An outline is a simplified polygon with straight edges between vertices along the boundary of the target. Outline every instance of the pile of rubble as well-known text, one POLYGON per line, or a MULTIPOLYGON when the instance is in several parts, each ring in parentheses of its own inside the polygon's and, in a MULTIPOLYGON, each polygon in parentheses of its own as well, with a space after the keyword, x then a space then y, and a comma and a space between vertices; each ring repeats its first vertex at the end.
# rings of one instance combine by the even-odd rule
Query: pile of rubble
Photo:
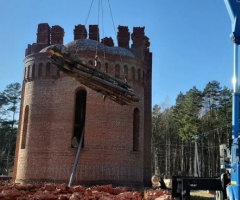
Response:
POLYGON ((95 186, 90 188, 84 187, 80 185, 68 187, 67 184, 25 184, 27 185, 12 184, 7 181, 0 181, 0 200, 113 200, 111 199, 118 200, 158 200, 171 199, 171 194, 169 190, 155 189, 147 189, 142 191, 132 190, 128 188, 123 187, 119 187, 113 188, 112 185, 95 186))

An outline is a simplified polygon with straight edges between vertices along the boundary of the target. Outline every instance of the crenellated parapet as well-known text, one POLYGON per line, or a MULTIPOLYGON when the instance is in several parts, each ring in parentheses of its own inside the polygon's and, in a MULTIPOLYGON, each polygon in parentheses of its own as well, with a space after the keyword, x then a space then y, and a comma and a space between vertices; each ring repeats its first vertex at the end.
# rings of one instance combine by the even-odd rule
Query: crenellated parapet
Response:
MULTIPOLYGON (((150 69, 146 67, 151 60, 151 53, 149 53, 149 39, 145 36, 144 27, 134 27, 131 36, 133 41, 132 48, 129 48, 130 33, 127 26, 118 26, 118 31, 117 36, 118 42, 118 46, 114 46, 114 40, 110 37, 105 37, 101 39, 101 43, 98 43, 99 37, 99 30, 98 25, 89 25, 89 35, 88 33, 84 25, 79 24, 75 26, 73 31, 74 35, 74 41, 65 45, 71 53, 80 53, 84 61, 93 65, 97 46, 98 58, 97 67, 113 76, 131 83, 145 84, 147 81, 147 74, 150 69), (135 63, 138 59, 140 63, 135 63), (150 57, 150 61, 146 59, 150 57), (115 64, 113 64, 113 60, 115 60, 115 64)), ((41 78, 57 78, 61 76, 65 76, 64 74, 59 72, 56 67, 47 63, 43 53, 38 54, 41 50, 50 45, 55 44, 63 44, 64 30, 61 26, 56 25, 51 27, 46 23, 38 24, 37 41, 38 43, 29 44, 26 50, 25 67, 24 80, 28 82, 41 78)))
POLYGON ((98 25, 89 25, 89 39, 99 41, 99 30, 98 25))
POLYGON ((48 44, 34 43, 32 44, 28 44, 28 46, 26 50, 25 51, 25 56, 27 56, 31 54, 40 52, 42 49, 50 45, 48 44))
POLYGON ((78 24, 80 25, 75 26, 74 33, 74 40, 82 39, 86 39, 87 37, 87 31, 84 25, 78 24))
POLYGON ((112 38, 110 37, 106 37, 102 39, 101 38, 101 43, 109 47, 113 47, 114 46, 114 42, 112 38))
POLYGON ((127 26, 118 26, 118 34, 117 32, 118 45, 119 47, 128 48, 129 48, 130 34, 129 30, 127 26))
POLYGON ((51 44, 63 44, 64 33, 64 29, 61 27, 57 25, 53 26, 52 25, 51 32, 51 44))
POLYGON ((38 25, 37 34, 37 39, 36 43, 46 44, 49 45, 50 43, 50 33, 51 27, 47 24, 49 23, 42 23, 38 25))
MULTIPOLYGON (((130 34, 129 30, 127 26, 118 26, 117 39, 118 47, 122 47, 131 51, 140 59, 144 59, 142 50, 149 51, 150 42, 148 37, 146 36, 144 31, 145 27, 133 27, 133 32, 131 35, 132 43, 131 48, 129 48, 130 34)), ((25 56, 35 53, 37 53, 44 48, 52 44, 64 44, 64 30, 61 26, 55 25, 51 27, 46 23, 42 23, 38 25, 37 34, 37 42, 32 44, 28 44, 26 51, 25 56)), ((109 47, 114 47, 114 40, 110 37, 105 37, 100 40, 99 29, 98 25, 89 25, 89 34, 84 25, 78 24, 80 25, 76 25, 73 31, 74 35, 74 40, 84 39, 88 39, 100 42, 109 47)))
POLYGON ((144 31, 145 27, 134 27, 133 29, 133 33, 131 34, 131 38, 133 42, 132 47, 133 48, 141 48, 146 50, 148 49, 150 45, 149 39, 146 35, 145 37, 145 33, 144 31))
POLYGON ((32 44, 28 44, 28 46, 25 52, 25 56, 27 56, 34 53, 37 53, 44 48, 50 45, 51 44, 63 44, 64 33, 64 29, 61 27, 57 25, 51 27, 46 23, 42 23, 38 25, 37 34, 37 42, 32 44))

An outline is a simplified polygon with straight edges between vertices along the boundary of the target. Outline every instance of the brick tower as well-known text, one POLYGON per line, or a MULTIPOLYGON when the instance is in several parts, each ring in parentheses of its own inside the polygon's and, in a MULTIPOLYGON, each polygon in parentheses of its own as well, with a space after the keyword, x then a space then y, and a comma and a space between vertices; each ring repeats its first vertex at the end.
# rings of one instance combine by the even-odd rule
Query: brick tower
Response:
POLYGON ((51 26, 45 23, 38 25, 37 42, 27 47, 24 63, 25 72, 23 82, 22 97, 14 169, 14 181, 26 183, 45 181, 50 182, 68 182, 71 173, 77 150, 74 144, 74 139, 79 140, 80 134, 84 129, 84 140, 75 178, 74 184, 108 184, 140 187, 151 185, 151 114, 152 54, 149 50, 149 39, 145 36, 144 27, 134 28, 131 36, 133 43, 131 49, 129 46, 130 34, 127 27, 118 26, 118 46, 114 46, 112 38, 99 39, 99 28, 95 25, 89 26, 89 40, 87 36, 87 29, 82 25, 76 25, 74 31, 74 41, 65 45, 71 54, 77 52, 83 61, 93 64, 97 45, 99 59, 97 64, 98 68, 120 79, 125 79, 134 90, 140 101, 127 106, 122 106, 106 98, 58 70, 55 66, 50 64, 47 58, 48 53, 40 50, 52 44, 58 43, 63 44, 64 30, 61 26, 51 26))

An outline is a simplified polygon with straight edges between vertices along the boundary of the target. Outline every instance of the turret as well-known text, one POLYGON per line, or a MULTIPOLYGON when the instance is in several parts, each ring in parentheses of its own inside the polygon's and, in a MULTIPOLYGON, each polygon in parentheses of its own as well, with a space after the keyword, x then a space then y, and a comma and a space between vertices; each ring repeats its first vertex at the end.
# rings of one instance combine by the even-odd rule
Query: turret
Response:
POLYGON ((124 107, 111 100, 107 95, 103 96, 86 85, 85 81, 81 82, 58 69, 49 59, 49 52, 38 52, 43 48, 56 43, 63 43, 64 31, 60 26, 54 26, 46 24, 38 24, 37 42, 27 46, 26 55, 24 62, 23 88, 19 126, 17 137, 13 179, 17 183, 25 184, 39 182, 67 182, 76 157, 75 140, 77 144, 84 130, 83 144, 74 182, 83 185, 89 185, 103 183, 111 183, 117 186, 128 186, 140 188, 151 186, 151 141, 152 127, 151 114, 152 108, 151 104, 152 100, 152 55, 148 48, 149 44, 143 28, 135 28, 132 35, 134 48, 130 48, 130 34, 127 26, 118 26, 118 47, 111 37, 99 37, 99 26, 90 24, 89 29, 80 24, 73 27, 75 40, 66 44, 68 55, 76 56, 84 62, 90 64, 94 62, 97 47, 98 52, 97 68, 120 80, 129 84, 135 92, 137 98, 142 100, 124 107), (95 42, 100 40, 104 45, 95 42), (77 43, 76 39, 84 39, 77 43))

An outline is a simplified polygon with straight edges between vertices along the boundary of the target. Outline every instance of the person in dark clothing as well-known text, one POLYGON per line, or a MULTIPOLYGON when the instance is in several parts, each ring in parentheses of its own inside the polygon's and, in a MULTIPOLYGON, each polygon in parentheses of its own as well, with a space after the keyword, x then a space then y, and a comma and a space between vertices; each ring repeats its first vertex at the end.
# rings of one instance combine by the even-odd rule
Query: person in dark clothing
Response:
POLYGON ((227 195, 226 190, 227 185, 230 183, 230 174, 228 170, 227 169, 226 173, 221 174, 221 182, 223 190, 223 193, 224 199, 227 199, 227 195))

